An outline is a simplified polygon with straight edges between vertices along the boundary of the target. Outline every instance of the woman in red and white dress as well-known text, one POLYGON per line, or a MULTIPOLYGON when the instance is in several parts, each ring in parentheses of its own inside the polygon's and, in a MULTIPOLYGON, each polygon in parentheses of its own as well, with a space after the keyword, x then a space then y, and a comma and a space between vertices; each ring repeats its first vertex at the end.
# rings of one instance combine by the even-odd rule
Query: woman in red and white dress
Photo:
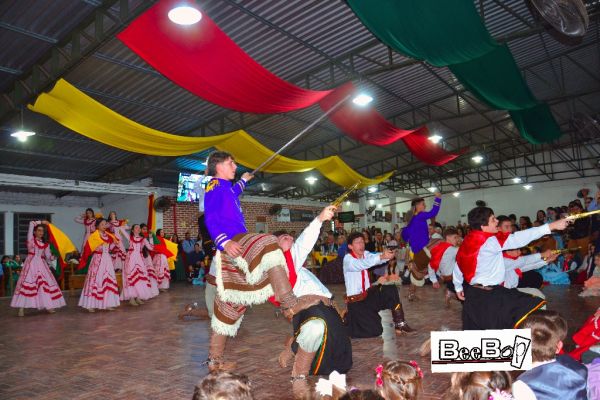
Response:
POLYGON ((96 219, 96 228, 102 243, 92 250, 91 260, 84 285, 78 305, 93 313, 97 309, 104 309, 112 311, 116 307, 120 305, 118 285, 110 252, 117 245, 112 237, 107 234, 108 222, 102 218, 96 219))
POLYGON ((129 242, 129 247, 123 270, 123 288, 120 296, 121 300, 128 300, 132 306, 137 306, 147 300, 154 296, 152 291, 143 254, 143 248, 149 249, 151 246, 146 238, 141 235, 140 225, 136 224, 131 227, 131 234, 129 242))
POLYGON ((85 213, 75 218, 75 222, 79 223, 84 225, 85 231, 83 240, 82 245, 80 250, 80 254, 83 254, 84 249, 88 238, 89 238, 90 234, 96 230, 96 220, 94 212, 92 208, 86 208, 85 213))
POLYGON ((108 216, 108 231, 114 234, 119 240, 116 247, 111 252, 112 259, 116 270, 123 270, 123 266, 125 261, 126 256, 126 252, 123 239, 127 238, 127 230, 130 230, 126 220, 119 220, 115 211, 111 211, 108 216))
POLYGON ((14 292, 11 302, 11 307, 19 308, 18 316, 24 316, 24 308, 30 308, 45 309, 50 313, 54 313, 56 308, 65 306, 66 304, 61 291, 48 265, 48 261, 55 258, 50 253, 49 245, 43 241, 47 221, 31 221, 29 227, 27 238, 27 243, 28 255, 25 261, 14 292))
MULTIPOLYGON (((159 293, 157 278, 157 274, 153 264, 151 254, 153 250, 153 244, 147 239, 147 246, 150 246, 144 248, 143 253, 144 260, 147 270, 151 286, 152 296, 153 297, 157 296, 159 293)), ((148 239, 150 235, 147 224, 140 224, 142 235, 144 238, 148 239)))
MULTIPOLYGON (((171 276, 170 277, 170 273, 167 256, 159 252, 155 251, 153 258, 153 263, 157 276, 157 282, 159 290, 162 291, 169 289, 171 276)), ((163 229, 159 229, 155 232, 160 241, 164 243, 164 233, 163 229)))

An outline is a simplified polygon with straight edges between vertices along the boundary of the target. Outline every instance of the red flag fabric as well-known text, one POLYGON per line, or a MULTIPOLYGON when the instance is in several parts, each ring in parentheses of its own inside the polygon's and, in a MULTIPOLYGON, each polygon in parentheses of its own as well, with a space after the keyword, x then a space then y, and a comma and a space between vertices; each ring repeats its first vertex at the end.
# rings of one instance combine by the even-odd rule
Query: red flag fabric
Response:
POLYGON ((184 26, 173 23, 168 17, 168 11, 177 6, 186 5, 197 7, 195 2, 186 3, 179 0, 162 0, 136 19, 117 36, 122 42, 166 77, 194 94, 220 106, 242 112, 257 113, 281 113, 300 109, 313 105, 332 91, 316 91, 305 89, 292 84, 278 77, 259 64, 246 53, 213 22, 206 13, 202 11, 202 19, 196 24, 184 26))
POLYGON ((454 153, 446 151, 440 146, 429 139, 429 131, 421 129, 416 131, 412 134, 402 138, 403 142, 414 156, 421 161, 427 164, 437 166, 441 166, 453 160, 468 151, 468 148, 464 148, 454 153))

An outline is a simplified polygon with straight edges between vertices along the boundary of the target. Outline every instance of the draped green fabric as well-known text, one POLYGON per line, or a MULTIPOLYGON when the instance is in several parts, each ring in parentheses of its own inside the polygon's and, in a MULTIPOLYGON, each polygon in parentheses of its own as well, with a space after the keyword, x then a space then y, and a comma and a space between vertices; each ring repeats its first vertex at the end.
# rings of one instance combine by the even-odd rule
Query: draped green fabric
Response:
POLYGON ((423 60, 437 67, 447 66, 461 83, 480 100, 495 109, 504 109, 509 111, 522 136, 533 143, 549 142, 559 137, 561 133, 549 107, 537 101, 528 88, 507 46, 496 43, 485 27, 472 0, 379 0, 375 2, 367 0, 347 0, 348 4, 365 26, 383 43, 399 52, 416 59, 423 60))
POLYGON ((531 93, 522 76, 507 46, 503 45, 478 58, 460 64, 450 65, 449 68, 460 82, 472 93, 491 107, 496 109, 517 110, 536 106, 538 102, 531 93))
POLYGON ((492 50, 496 44, 481 21, 472 1, 452 0, 351 0, 347 2, 365 26, 380 40, 388 46, 415 59, 425 60, 432 65, 439 67, 469 61, 492 50))
POLYGON ((535 144, 546 143, 559 138, 562 133, 552 114, 548 104, 542 103, 528 109, 511 111, 509 112, 516 126, 524 138, 530 142, 535 144))

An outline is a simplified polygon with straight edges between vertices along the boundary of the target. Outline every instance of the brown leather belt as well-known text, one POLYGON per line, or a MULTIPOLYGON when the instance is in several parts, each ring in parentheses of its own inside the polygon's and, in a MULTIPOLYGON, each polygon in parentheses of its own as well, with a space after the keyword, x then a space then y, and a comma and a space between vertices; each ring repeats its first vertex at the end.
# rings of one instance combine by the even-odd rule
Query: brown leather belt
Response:
POLYGON ((206 277, 206 282, 214 286, 216 286, 216 277, 210 274, 207 274, 206 277))
POLYGON ((442 275, 441 277, 442 281, 448 283, 448 282, 452 282, 453 278, 452 275, 442 275))
POLYGON ((489 291, 493 290, 496 287, 494 286, 486 286, 479 284, 475 284, 470 286, 472 286, 472 287, 489 291))
POLYGON ((356 295, 349 296, 345 296, 344 298, 344 301, 346 304, 358 302, 362 301, 366 299, 368 295, 368 292, 366 291, 363 292, 356 295))

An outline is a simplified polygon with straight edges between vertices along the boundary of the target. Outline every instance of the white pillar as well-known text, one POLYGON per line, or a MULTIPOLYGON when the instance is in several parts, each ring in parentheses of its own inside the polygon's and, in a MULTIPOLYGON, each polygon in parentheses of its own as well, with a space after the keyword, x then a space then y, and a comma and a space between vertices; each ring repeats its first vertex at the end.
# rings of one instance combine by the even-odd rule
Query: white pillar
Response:
POLYGON ((363 193, 363 195, 359 197, 359 213, 364 215, 363 216, 360 221, 360 228, 362 229, 367 228, 367 199, 365 193, 363 193))
POLYGON ((13 244, 14 238, 13 239, 14 229, 14 212, 10 211, 4 212, 4 240, 5 238, 4 254, 9 255, 14 255, 14 248, 13 244))

